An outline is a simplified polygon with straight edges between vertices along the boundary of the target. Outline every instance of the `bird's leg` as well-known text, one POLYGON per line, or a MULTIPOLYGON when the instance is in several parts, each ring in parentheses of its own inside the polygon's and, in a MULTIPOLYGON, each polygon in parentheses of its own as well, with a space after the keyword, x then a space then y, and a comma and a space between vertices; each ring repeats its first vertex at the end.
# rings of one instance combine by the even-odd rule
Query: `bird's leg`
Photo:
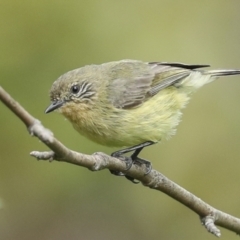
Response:
MULTIPOLYGON (((150 173, 152 168, 150 162, 146 160, 139 158, 138 155, 144 147, 150 146, 151 145, 155 143, 151 141, 147 141, 138 145, 117 151, 111 154, 111 156, 115 157, 126 162, 126 171, 127 171, 131 168, 132 164, 136 164, 140 165, 145 164, 147 169, 146 173, 144 174, 146 175, 150 173), (130 152, 131 152, 134 151, 132 155, 130 157, 124 156, 122 155, 130 152)), ((125 175, 127 174, 118 171, 110 170, 111 173, 118 176, 126 176, 127 179, 135 183, 134 179, 128 176, 125 175)))
POLYGON ((134 152, 131 156, 131 158, 134 164, 138 164, 140 165, 145 164, 146 166, 147 172, 146 170, 145 175, 149 174, 150 173, 152 169, 151 162, 148 161, 144 159, 138 157, 138 155, 144 147, 142 147, 138 149, 134 151, 134 152))

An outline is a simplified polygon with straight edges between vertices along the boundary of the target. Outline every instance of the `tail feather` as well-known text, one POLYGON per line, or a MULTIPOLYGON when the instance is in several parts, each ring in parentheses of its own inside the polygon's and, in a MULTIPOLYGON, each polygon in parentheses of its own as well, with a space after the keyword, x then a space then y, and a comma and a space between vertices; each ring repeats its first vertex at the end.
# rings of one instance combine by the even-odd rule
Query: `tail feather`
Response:
POLYGON ((217 70, 208 70, 210 71, 205 70, 199 71, 200 70, 193 71, 189 78, 187 77, 181 81, 180 80, 180 84, 191 89, 190 92, 194 89, 196 90, 204 85, 209 83, 220 77, 224 76, 235 75, 240 75, 240 70, 232 70, 234 69, 227 70, 223 69, 219 69, 217 70))
POLYGON ((220 70, 216 70, 204 71, 205 74, 218 77, 223 76, 232 75, 236 75, 240 74, 240 70, 224 70, 218 69, 220 70))

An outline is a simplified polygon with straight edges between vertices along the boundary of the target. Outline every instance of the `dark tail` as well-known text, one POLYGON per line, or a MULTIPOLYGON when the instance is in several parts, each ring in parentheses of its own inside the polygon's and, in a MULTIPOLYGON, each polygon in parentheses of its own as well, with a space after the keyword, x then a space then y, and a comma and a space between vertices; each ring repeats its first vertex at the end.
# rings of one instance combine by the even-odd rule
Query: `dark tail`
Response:
POLYGON ((212 76, 216 76, 217 77, 231 75, 236 75, 240 74, 240 70, 224 70, 218 69, 220 70, 216 70, 204 71, 204 73, 209 74, 212 76))

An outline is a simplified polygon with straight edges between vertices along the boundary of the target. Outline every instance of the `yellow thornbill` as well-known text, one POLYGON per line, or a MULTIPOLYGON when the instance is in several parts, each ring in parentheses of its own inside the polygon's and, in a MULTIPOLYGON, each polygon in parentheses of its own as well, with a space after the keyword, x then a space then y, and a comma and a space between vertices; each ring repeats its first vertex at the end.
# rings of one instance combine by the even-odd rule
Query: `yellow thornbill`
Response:
MULTIPOLYGON (((106 146, 129 147, 111 154, 114 156, 121 158, 124 153, 134 151, 131 157, 125 157, 127 168, 128 170, 133 163, 142 164, 146 164, 147 169, 146 174, 151 171, 151 163, 137 156, 143 148, 175 134, 176 128, 180 120, 181 115, 181 111, 189 101, 191 94, 204 85, 222 76, 233 75, 240 74, 240 70, 199 70, 200 68, 210 66, 208 65, 190 65, 179 63, 155 62, 145 62, 133 60, 122 60, 96 65, 91 65, 70 71, 62 75, 54 82, 50 91, 51 105, 46 109, 46 113, 56 110, 63 114, 73 125, 76 130, 83 135, 96 142, 106 146)), ((120 172, 112 171, 113 174, 120 175, 125 175, 120 172)), ((128 177, 129 180, 135 180, 128 177)))

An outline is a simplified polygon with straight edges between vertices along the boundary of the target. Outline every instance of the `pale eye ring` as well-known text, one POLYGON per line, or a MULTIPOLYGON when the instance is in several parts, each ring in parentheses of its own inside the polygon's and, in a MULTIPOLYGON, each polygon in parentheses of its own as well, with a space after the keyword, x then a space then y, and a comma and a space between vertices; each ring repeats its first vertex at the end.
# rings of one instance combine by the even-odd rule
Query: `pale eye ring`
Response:
POLYGON ((80 89, 79 85, 74 85, 70 88, 72 89, 70 89, 73 94, 77 94, 78 93, 80 89))

